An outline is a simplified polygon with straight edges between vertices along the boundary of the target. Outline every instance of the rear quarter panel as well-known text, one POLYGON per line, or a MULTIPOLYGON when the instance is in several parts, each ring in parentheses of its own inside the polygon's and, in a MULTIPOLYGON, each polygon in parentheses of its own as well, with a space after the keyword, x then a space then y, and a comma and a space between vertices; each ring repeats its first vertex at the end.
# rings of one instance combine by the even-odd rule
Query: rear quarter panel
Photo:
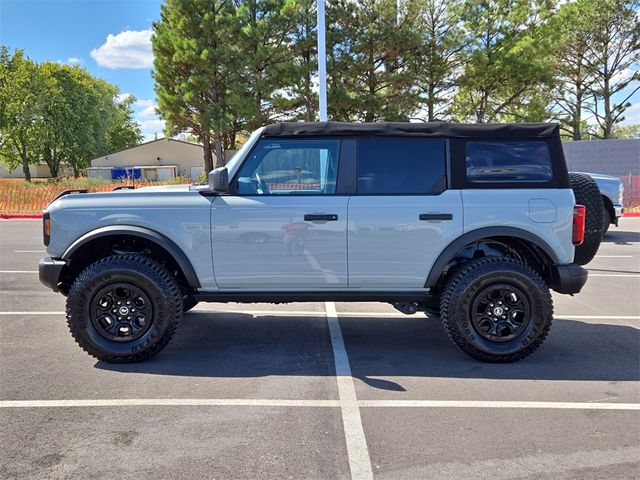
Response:
POLYGON ((572 243, 573 211, 575 200, 571 189, 467 189, 462 191, 464 210, 464 233, 485 227, 508 226, 528 231, 546 241, 556 254, 560 264, 572 263, 574 255, 574 247, 572 243))

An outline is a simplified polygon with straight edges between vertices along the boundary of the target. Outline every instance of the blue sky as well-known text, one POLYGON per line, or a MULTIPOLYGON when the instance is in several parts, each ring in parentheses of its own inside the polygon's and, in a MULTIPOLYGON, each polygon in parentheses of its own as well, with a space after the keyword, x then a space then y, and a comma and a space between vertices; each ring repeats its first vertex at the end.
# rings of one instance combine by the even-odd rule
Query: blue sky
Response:
MULTIPOLYGON (((151 75, 152 56, 150 39, 152 22, 159 19, 162 0, 0 0, 0 43, 12 48, 23 48, 29 57, 39 62, 49 60, 81 65, 94 75, 101 77, 118 86, 123 94, 130 94, 136 97, 135 113, 146 139, 162 135, 163 123, 155 113, 155 97, 151 75)), ((640 91, 631 100, 633 104, 625 114, 627 123, 640 123, 640 91)), ((635 85, 632 85, 627 89, 628 93, 635 85)), ((623 91, 620 98, 627 95, 623 91)))
POLYGON ((28 56, 38 62, 48 60, 79 64, 90 72, 118 86, 122 92, 134 95, 138 101, 135 106, 137 120, 141 123, 146 138, 153 138, 156 132, 162 137, 163 122, 154 113, 155 97, 151 72, 150 30, 153 21, 159 19, 161 0, 42 0, 38 1, 24 0, 0 0, 0 43, 12 48, 23 48, 28 56))

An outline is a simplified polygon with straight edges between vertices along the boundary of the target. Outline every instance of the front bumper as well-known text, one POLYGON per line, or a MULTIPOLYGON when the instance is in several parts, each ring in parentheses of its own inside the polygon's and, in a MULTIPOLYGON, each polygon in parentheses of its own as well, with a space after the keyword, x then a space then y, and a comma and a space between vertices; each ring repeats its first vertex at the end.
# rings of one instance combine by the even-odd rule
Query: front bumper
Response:
POLYGON ((59 291, 58 285, 60 276, 63 268, 67 263, 63 260, 53 259, 47 256, 40 259, 39 264, 39 279, 41 283, 51 289, 55 292, 59 291))
POLYGON ((572 294, 579 293, 586 282, 588 277, 588 273, 587 270, 580 266, 575 264, 568 264, 566 265, 560 265, 556 266, 556 273, 552 287, 557 292, 563 294, 572 294))
POLYGON ((618 219, 622 217, 624 213, 624 209, 622 205, 615 205, 613 206, 614 210, 614 217, 613 222, 617 227, 618 225, 618 219))

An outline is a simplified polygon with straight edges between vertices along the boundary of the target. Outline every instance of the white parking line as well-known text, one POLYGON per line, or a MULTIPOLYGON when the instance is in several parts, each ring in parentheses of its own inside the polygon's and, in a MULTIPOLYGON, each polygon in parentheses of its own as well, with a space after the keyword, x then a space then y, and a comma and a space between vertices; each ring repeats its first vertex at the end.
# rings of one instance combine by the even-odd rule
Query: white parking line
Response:
POLYGON ((30 408, 83 407, 108 407, 131 406, 254 406, 265 407, 269 406, 278 407, 340 407, 339 400, 298 400, 276 399, 169 399, 91 399, 69 400, 8 400, 0 401, 0 408, 30 408))
POLYGON ((581 410, 640 410, 640 404, 636 403, 614 403, 580 402, 553 402, 531 401, 442 401, 420 400, 363 400, 358 402, 361 407, 406 408, 481 408, 508 409, 558 409, 581 410))
POLYGON ((353 380, 347 354, 336 311, 334 302, 326 302, 325 306, 334 356, 335 365, 344 431, 352 480, 366 480, 373 479, 372 467, 362 423, 353 380))
POLYGON ((628 274, 605 274, 591 273, 591 271, 590 270, 588 276, 591 277, 607 277, 628 278, 640 278, 640 273, 628 274))
POLYGON ((7 274, 36 274, 39 272, 38 271, 18 270, 1 270, 0 273, 7 274))

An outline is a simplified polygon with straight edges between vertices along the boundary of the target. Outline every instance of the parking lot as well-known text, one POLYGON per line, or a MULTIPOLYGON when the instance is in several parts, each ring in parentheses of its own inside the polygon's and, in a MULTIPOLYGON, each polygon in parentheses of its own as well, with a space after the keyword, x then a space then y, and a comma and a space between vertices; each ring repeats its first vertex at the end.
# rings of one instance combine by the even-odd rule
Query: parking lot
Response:
POLYGON ((404 316, 386 304, 299 303, 295 304, 202 304, 187 315, 169 346, 157 357, 139 364, 113 365, 95 361, 75 345, 64 320, 64 297, 46 290, 38 281, 37 261, 43 254, 40 220, 0 221, 0 478, 272 478, 315 479, 354 478, 616 479, 640 478, 640 218, 629 218, 612 228, 590 268, 590 278, 582 293, 574 297, 554 295, 556 317, 549 338, 535 354, 520 363, 501 365, 482 364, 465 356, 445 336, 436 317, 404 316))

